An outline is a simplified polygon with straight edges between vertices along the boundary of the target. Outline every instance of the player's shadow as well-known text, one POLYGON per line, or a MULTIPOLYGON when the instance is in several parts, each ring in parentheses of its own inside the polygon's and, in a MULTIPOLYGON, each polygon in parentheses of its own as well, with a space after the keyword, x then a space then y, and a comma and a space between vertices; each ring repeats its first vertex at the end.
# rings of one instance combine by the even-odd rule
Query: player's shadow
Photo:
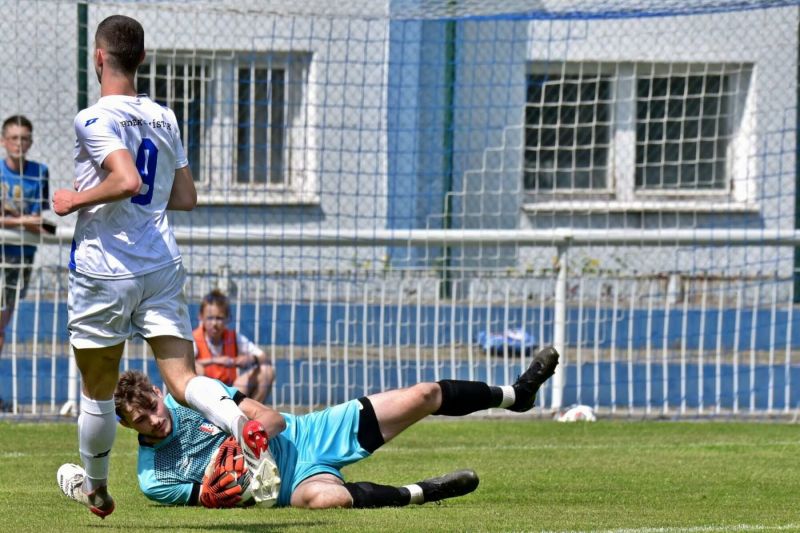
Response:
MULTIPOLYGON (((268 513, 245 517, 248 521, 238 521, 227 523, 225 510, 208 510, 210 514, 214 514, 213 522, 193 523, 183 515, 179 516, 168 513, 169 509, 187 509, 187 507, 175 506, 166 506, 151 504, 147 508, 166 512, 164 523, 150 522, 146 528, 150 531, 173 531, 178 530, 211 532, 215 531, 226 532, 258 531, 263 532, 282 531, 291 527, 298 527, 307 529, 318 528, 326 528, 331 525, 321 520, 295 521, 276 521, 277 516, 268 513)), ((112 516, 112 524, 105 520, 100 523, 94 522, 90 527, 106 530, 130 530, 130 525, 114 524, 112 516)), ((234 513, 238 519, 242 514, 234 513)))
MULTIPOLYGON (((266 515, 263 521, 240 522, 229 524, 179 524, 175 522, 168 524, 161 525, 157 524, 148 524, 147 529, 151 531, 156 530, 175 531, 176 529, 183 530, 194 530, 206 532, 221 531, 260 531, 258 532, 283 531, 289 527, 314 528, 327 526, 326 522, 317 520, 300 522, 300 521, 279 522, 271 521, 266 515)), ((131 528, 127 525, 111 525, 107 523, 95 523, 89 526, 91 528, 100 528, 106 531, 111 530, 128 530, 131 528)))

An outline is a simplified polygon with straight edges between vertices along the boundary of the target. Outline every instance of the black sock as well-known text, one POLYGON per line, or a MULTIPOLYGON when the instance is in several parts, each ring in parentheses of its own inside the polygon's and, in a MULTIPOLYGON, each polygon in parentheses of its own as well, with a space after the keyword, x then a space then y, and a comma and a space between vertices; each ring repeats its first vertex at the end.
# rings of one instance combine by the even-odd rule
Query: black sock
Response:
POLYGON ((363 508, 394 507, 405 506, 410 503, 410 493, 407 488, 382 485, 369 482, 357 482, 353 483, 345 483, 344 486, 352 496, 353 502, 353 508, 363 508))
POLYGON ((438 382, 442 391, 442 402, 440 408, 432 414, 437 415, 460 416, 499 406, 503 398, 502 390, 498 387, 490 386, 482 382, 455 380, 442 380, 438 382))

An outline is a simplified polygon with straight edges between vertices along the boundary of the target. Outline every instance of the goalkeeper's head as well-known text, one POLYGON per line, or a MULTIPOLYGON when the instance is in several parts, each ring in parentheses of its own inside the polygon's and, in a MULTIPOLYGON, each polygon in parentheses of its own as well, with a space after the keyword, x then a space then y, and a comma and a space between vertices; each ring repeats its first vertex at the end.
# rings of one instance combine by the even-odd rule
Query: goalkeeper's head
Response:
POLYGON ((116 413, 121 424, 135 430, 149 441, 156 442, 168 437, 172 430, 172 419, 169 410, 164 403, 164 398, 160 389, 152 384, 147 376, 140 371, 130 370, 124 372, 120 377, 114 395, 116 413))

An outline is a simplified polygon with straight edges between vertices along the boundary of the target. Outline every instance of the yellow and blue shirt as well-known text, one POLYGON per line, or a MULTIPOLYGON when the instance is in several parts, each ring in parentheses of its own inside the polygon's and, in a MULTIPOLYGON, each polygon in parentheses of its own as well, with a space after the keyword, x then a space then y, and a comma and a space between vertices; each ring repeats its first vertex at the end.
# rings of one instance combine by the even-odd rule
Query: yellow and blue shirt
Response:
MULTIPOLYGON (((10 169, 4 159, 0 168, 0 193, 2 197, 2 206, 6 215, 18 216, 27 215, 39 215, 49 207, 49 171, 46 165, 33 161, 26 161, 21 172, 10 169)), ((31 259, 35 254, 36 247, 31 245, 26 246, 3 244, 2 249, 3 256, 24 256, 31 259)))

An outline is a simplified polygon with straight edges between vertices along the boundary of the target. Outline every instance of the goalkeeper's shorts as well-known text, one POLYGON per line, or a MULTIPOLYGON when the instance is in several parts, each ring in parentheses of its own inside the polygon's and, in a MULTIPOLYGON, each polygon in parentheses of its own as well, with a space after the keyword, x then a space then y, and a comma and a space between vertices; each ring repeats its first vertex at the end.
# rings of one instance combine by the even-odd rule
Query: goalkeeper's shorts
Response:
POLYGON ((340 469, 371 455, 359 444, 358 433, 361 404, 357 399, 319 411, 301 416, 284 414, 287 426, 277 439, 272 440, 271 445, 281 449, 274 454, 279 460, 279 466, 282 484, 278 500, 279 507, 289 505, 292 493, 302 481, 316 474, 327 473, 343 478, 340 469))

